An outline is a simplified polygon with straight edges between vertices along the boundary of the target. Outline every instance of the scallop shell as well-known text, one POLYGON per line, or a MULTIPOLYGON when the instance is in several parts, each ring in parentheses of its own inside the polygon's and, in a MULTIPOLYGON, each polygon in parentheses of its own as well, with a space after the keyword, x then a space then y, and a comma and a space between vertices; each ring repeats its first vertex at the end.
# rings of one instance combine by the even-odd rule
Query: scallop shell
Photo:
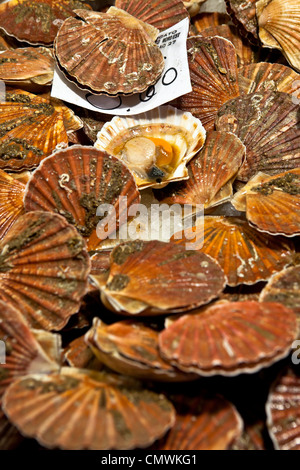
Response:
POLYGON ((74 9, 79 8, 91 8, 79 0, 11 0, 0 5, 0 26, 8 35, 12 36, 20 41, 24 41, 30 44, 37 45, 51 45, 57 34, 59 28, 64 20, 71 16, 75 16, 74 9))
POLYGON ((62 114, 57 112, 45 99, 27 92, 20 90, 6 92, 6 102, 0 102, 0 168, 5 170, 18 171, 35 168, 40 162, 44 158, 49 155, 58 147, 66 147, 68 144, 68 138, 64 126, 62 114))
POLYGON ((0 79, 11 85, 20 86, 18 85, 24 86, 33 84, 40 85, 50 85, 53 79, 54 67, 54 60, 50 50, 42 47, 37 48, 30 47, 6 51, 0 54, 0 79))
POLYGON ((300 320, 300 266, 293 266, 273 275, 266 286, 262 291, 260 297, 260 302, 278 302, 282 303, 286 306, 294 310, 300 320))
POLYGON ((260 63, 247 65, 239 70, 239 86, 241 95, 247 95, 255 92, 276 91, 291 94, 297 98, 298 92, 300 98, 300 74, 298 74, 289 67, 280 64, 276 64, 261 62, 260 63))
POLYGON ((300 73, 300 7, 299 0, 261 0, 256 3, 256 10, 259 28, 259 37, 265 47, 274 48, 281 50, 290 64, 300 73))
POLYGON ((276 450, 300 450, 300 434, 299 430, 300 426, 299 414, 300 400, 300 378, 296 371, 288 368, 277 381, 271 391, 266 405, 267 421, 269 432, 276 450))
POLYGON ((161 451, 171 450, 174 451, 183 450, 187 451, 214 450, 227 450, 231 443, 241 435, 243 426, 243 422, 241 417, 234 406, 229 402, 220 396, 213 396, 203 393, 195 399, 185 395, 182 399, 182 406, 177 406, 176 422, 165 438, 158 442, 155 448, 161 451))
POLYGON ((144 389, 135 380, 118 376, 69 368, 63 368, 60 374, 52 374, 47 376, 33 375, 15 382, 10 386, 5 395, 3 401, 5 412, 24 435, 35 438, 44 446, 50 448, 57 447, 68 450, 76 450, 85 449, 96 450, 117 449, 124 450, 150 446, 158 438, 165 434, 175 421, 175 414, 172 404, 163 396, 144 389))
POLYGON ((86 343, 84 339, 85 335, 82 336, 74 340, 65 348, 64 353, 64 358, 70 366, 75 368, 97 370, 101 370, 102 365, 99 361, 94 354, 92 350, 86 343))
POLYGON ((230 21, 230 19, 229 15, 223 13, 215 12, 213 13, 201 12, 192 19, 191 21, 195 28, 197 32, 198 33, 202 33, 204 30, 226 24, 230 21))
POLYGON ((231 17, 234 23, 239 26, 240 32, 244 35, 246 35, 249 39, 254 40, 258 40, 258 24, 256 14, 256 4, 258 0, 225 0, 226 2, 227 10, 231 17))
POLYGON ((43 161, 39 168, 35 171, 27 185, 24 203, 26 211, 42 210, 57 213, 65 217, 87 240, 88 247, 91 251, 96 248, 102 240, 114 234, 117 228, 127 220, 127 209, 130 205, 139 203, 140 196, 132 174, 124 164, 118 159, 92 147, 73 146, 70 148, 56 153, 43 161), (110 220, 97 215, 97 208, 104 204, 113 206, 115 211, 115 218, 112 211, 110 220))
POLYGON ((190 18, 194 17, 195 16, 199 13, 201 6, 201 4, 205 2, 207 0, 192 0, 188 1, 184 1, 183 3, 189 14, 190 18))
POLYGON ((56 98, 52 97, 49 96, 49 101, 54 107, 56 111, 62 114, 65 130, 67 131, 68 135, 72 132, 79 130, 83 127, 83 123, 81 119, 69 108, 60 100, 56 98))
POLYGON ((203 313, 184 315, 159 334, 159 345, 161 356, 180 369, 188 372, 192 372, 205 376, 219 375, 234 376, 243 373, 253 373, 276 362, 287 355, 291 348, 293 340, 298 336, 298 326, 296 316, 293 311, 278 303, 262 303, 250 301, 246 302, 220 303, 207 308, 203 313))
POLYGON ((203 146, 206 134, 201 122, 189 113, 185 113, 170 106, 162 106, 149 112, 140 114, 136 117, 121 118, 117 116, 103 126, 98 134, 95 147, 123 160, 134 173, 137 184, 141 190, 149 187, 162 187, 171 181, 175 181, 188 178, 186 164, 203 146), (167 160, 164 160, 164 153, 167 153, 167 160), (146 161, 145 153, 149 156, 146 161), (169 156, 171 160, 167 161, 169 156), (133 150, 129 149, 133 146, 133 150))
POLYGON ((78 86, 95 94, 104 94, 113 95, 141 93, 158 80, 164 69, 164 58, 159 48, 155 43, 156 35, 150 35, 144 24, 122 10, 110 9, 108 13, 91 12, 86 10, 76 10, 77 17, 68 19, 64 22, 57 35, 55 42, 55 53, 58 64, 69 80, 74 81, 78 86), (116 15, 115 10, 119 11, 116 15))
POLYGON ((20 217, 0 243, 1 260, 0 265, 0 299, 9 304, 19 309, 33 328, 56 329, 61 329, 67 322, 70 316, 78 311, 82 297, 85 293, 87 288, 87 277, 90 269, 89 260, 83 240, 74 228, 65 221, 63 217, 45 212, 31 212, 20 217))
POLYGON ((24 439, 22 435, 18 431, 9 421, 6 417, 2 410, 0 408, 0 450, 13 450, 18 448, 24 439))
POLYGON ((253 228, 243 219, 235 217, 217 216, 206 216, 204 219, 204 228, 201 226, 191 229, 186 229, 182 241, 175 233, 175 236, 180 243, 186 243, 186 238, 192 243, 194 244, 195 248, 210 256, 218 262, 227 277, 229 286, 236 286, 242 284, 250 285, 260 281, 267 281, 273 273, 280 271, 292 261, 294 253, 293 248, 293 244, 279 237, 274 237, 264 234, 259 233, 253 228), (193 243, 192 234, 195 234, 196 241, 193 243))
POLYGON ((267 450, 266 447, 263 434, 264 430, 264 424, 261 420, 252 424, 246 425, 243 432, 241 436, 236 439, 230 447, 229 450, 256 450, 254 451, 263 450, 267 450))
POLYGON ((170 185, 156 196, 161 200, 161 194, 164 203, 172 204, 179 203, 181 204, 202 205, 206 208, 222 203, 232 195, 232 180, 237 173, 242 163, 245 151, 245 148, 241 141, 232 134, 220 132, 209 132, 204 146, 200 152, 198 152, 188 166, 189 179, 176 185, 170 185))
POLYGON ((255 186, 252 186, 246 195, 246 215, 249 222, 258 230, 273 235, 284 235, 290 237, 300 234, 300 168, 288 172, 282 173, 272 177, 268 177, 262 182, 255 186))
MULTIPOLYGON (((145 313, 154 314, 161 314, 180 311, 193 308, 207 303, 221 293, 226 282, 222 271, 216 262, 202 253, 195 252, 177 244, 154 241, 145 242, 139 240, 121 244, 112 251, 110 273, 106 286, 102 292, 102 297, 108 307, 122 313, 131 314, 145 313)), ((97 282, 97 276, 93 277, 97 282)))
POLYGON ((4 33, 0 30, 0 51, 7 51, 13 49, 13 47, 9 43, 6 38, 4 33))
POLYGON ((177 370, 160 357, 158 349, 158 332, 142 324, 134 321, 128 320, 117 322, 111 325, 106 325, 99 319, 95 317, 92 329, 87 332, 85 336, 85 340, 99 360, 107 366, 116 372, 142 379, 147 379, 159 381, 184 381, 198 378, 192 374, 185 374, 177 370))
POLYGON ((280 92, 257 92, 231 100, 220 108, 216 122, 216 129, 227 132, 231 132, 239 137, 246 147, 246 159, 238 174, 238 180, 247 181, 259 171, 269 174, 277 174, 287 170, 299 167, 300 161, 300 106, 295 101, 293 96, 280 92))
POLYGON ((187 41, 188 58, 192 88, 193 91, 178 98, 178 105, 182 110, 191 112, 195 117, 199 118, 207 131, 214 130, 214 123, 218 110, 224 103, 233 98, 239 96, 237 61, 237 57, 235 49, 232 43, 225 39, 220 37, 206 38, 197 37, 190 37, 187 41))
POLYGON ((23 200, 25 189, 25 185, 4 172, 5 171, 0 170, 0 238, 1 240, 6 233, 20 216, 25 212, 24 207, 23 200))
POLYGON ((116 0, 114 5, 118 8, 124 10, 133 16, 153 26, 159 30, 162 31, 171 27, 189 16, 188 12, 181 0, 157 0, 154 2, 151 0, 116 0))
POLYGON ((258 55, 257 51, 253 48, 247 40, 240 36, 238 29, 233 26, 223 25, 208 28, 203 31, 199 32, 199 36, 206 38, 216 36, 222 37, 230 41, 234 46, 236 50, 237 56, 238 67, 242 67, 242 66, 256 62, 258 55))

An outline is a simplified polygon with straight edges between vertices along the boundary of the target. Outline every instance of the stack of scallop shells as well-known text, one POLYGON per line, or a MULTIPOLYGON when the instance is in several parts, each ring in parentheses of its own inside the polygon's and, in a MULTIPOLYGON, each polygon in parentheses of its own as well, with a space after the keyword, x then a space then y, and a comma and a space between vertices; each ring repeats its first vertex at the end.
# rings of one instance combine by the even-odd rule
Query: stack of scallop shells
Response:
POLYGON ((0 449, 131 450, 233 450, 300 449, 300 387, 299 362, 300 268, 299 245, 300 223, 300 0, 226 0, 228 14, 200 12, 203 1, 159 0, 117 0, 113 2, 70 0, 12 0, 0 4, 0 449), (158 81, 164 70, 164 57, 156 43, 158 34, 187 17, 190 23, 187 51, 192 91, 147 113, 124 117, 95 113, 50 97, 55 65, 72 85, 100 96, 128 96, 144 92, 158 81), (188 205, 195 223, 166 241, 154 236, 123 239, 116 236, 128 224, 127 213, 147 197, 149 203, 188 205), (103 204, 114 210, 107 215, 97 210, 103 204), (203 207, 202 223, 196 223, 198 207, 203 207))

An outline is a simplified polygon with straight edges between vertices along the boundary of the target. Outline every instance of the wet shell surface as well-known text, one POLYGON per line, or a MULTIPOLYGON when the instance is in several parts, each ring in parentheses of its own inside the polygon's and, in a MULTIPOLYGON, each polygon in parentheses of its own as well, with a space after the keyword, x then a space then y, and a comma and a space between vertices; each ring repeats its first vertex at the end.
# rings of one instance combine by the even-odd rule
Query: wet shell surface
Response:
POLYGON ((246 212, 247 220, 256 228, 260 231, 275 235, 284 235, 290 237, 300 235, 300 168, 288 172, 282 173, 272 177, 266 177, 264 181, 252 187, 246 194, 246 212))
POLYGON ((23 434, 37 439, 39 443, 48 448, 59 448, 69 450, 76 450, 85 449, 96 450, 117 449, 124 450, 149 446, 157 439, 163 436, 174 423, 175 419, 175 412, 173 406, 164 396, 142 389, 140 384, 131 379, 119 376, 68 368, 63 368, 60 374, 42 375, 33 375, 15 382, 7 391, 3 400, 5 412, 23 434))
POLYGON ((234 23, 239 26, 241 33, 249 37, 249 39, 258 38, 258 24, 256 14, 256 6, 257 0, 226 0, 227 10, 231 17, 234 23))
POLYGON ((239 69, 239 86, 241 95, 251 94, 255 92, 276 91, 292 94, 295 98, 300 97, 300 74, 297 73, 289 67, 280 64, 276 64, 261 62, 260 63, 247 65, 239 69))
POLYGON ((22 85, 32 84, 43 85, 50 85, 53 79, 54 67, 54 60, 52 54, 48 49, 40 47, 38 48, 29 47, 27 48, 22 48, 6 51, 0 54, 0 79, 9 84, 22 85))
POLYGON ((71 16, 75 16, 74 9, 79 8, 91 8, 79 0, 11 0, 0 5, 0 27, 9 35, 14 37, 20 41, 24 41, 30 44, 37 45, 51 45, 57 34, 59 28, 65 19, 71 16))
POLYGON ((278 49, 282 51, 288 61, 296 70, 300 72, 300 5, 298 0, 259 0, 256 5, 256 10, 259 28, 259 36, 261 41, 265 47, 278 49))
POLYGON ((207 131, 214 130, 214 123, 218 110, 224 103, 233 98, 239 96, 237 61, 237 56, 235 48, 231 42, 223 38, 218 37, 208 38, 197 37, 192 37, 187 40, 188 59, 192 88, 191 92, 180 97, 177 101, 180 109, 191 112, 195 117, 199 118, 207 131))
POLYGON ((118 8, 124 10, 133 16, 153 26, 159 30, 162 31, 171 27, 189 16, 188 12, 181 0, 154 0, 156 1, 148 0, 116 0, 114 5, 118 8))
POLYGON ((33 211, 40 210, 57 213, 65 217, 68 222, 74 225, 80 234, 86 238, 89 250, 95 249, 101 241, 114 233, 118 227, 127 220, 127 208, 132 204, 140 202, 140 196, 132 174, 124 164, 116 158, 92 147, 78 146, 73 146, 70 148, 56 153, 45 160, 34 173, 27 185, 24 203, 26 211, 33 211), (100 205, 106 205, 103 213, 97 215, 97 210, 100 205), (107 205, 113 206, 115 212, 110 212, 110 218, 104 217, 107 210, 113 209, 107 205))
POLYGON ((239 137, 246 147, 246 159, 238 174, 238 180, 247 181, 258 172, 262 171, 268 174, 277 174, 290 169, 298 168, 300 163, 300 106, 291 95, 280 92, 257 92, 231 100, 220 108, 216 122, 216 129, 225 132, 231 132, 239 137))
POLYGON ((20 216, 25 212, 24 207, 23 199, 25 191, 25 185, 21 182, 15 179, 11 176, 4 172, 5 171, 0 170, 0 238, 1 240, 6 233, 20 216))
MULTIPOLYGON (((184 235, 191 242, 195 244, 195 249, 198 249, 210 256, 218 262, 227 277, 229 286, 236 286, 242 284, 250 285, 260 281, 268 280, 273 273, 280 271, 292 261, 294 255, 293 244, 279 237, 275 238, 269 235, 259 233, 253 228, 243 218, 220 216, 206 216, 204 219, 204 227, 200 225, 192 229, 186 229, 184 235), (195 234, 194 241, 191 233, 195 234)), ((185 239, 181 240, 176 235, 172 238, 176 237, 180 243, 186 243, 185 239)))
POLYGON ((300 266, 293 266, 273 275, 266 286, 262 291, 260 297, 260 301, 265 302, 279 302, 290 308, 294 310, 300 320, 300 266))
POLYGON ((115 117, 104 125, 98 134, 95 147, 119 158, 127 165, 134 174, 138 186, 141 190, 150 187, 163 187, 169 182, 188 178, 186 164, 202 147, 205 141, 206 133, 200 121, 188 113, 169 106, 162 106, 151 111, 129 118, 115 117))
MULTIPOLYGON (((296 370, 287 369, 277 381, 271 391, 266 406, 268 429, 276 450, 300 450, 300 435, 299 431, 300 423, 299 415, 300 403, 300 378, 296 370)), ((295 354, 297 361, 299 357, 299 349, 295 354)))
MULTIPOLYGON (((194 308, 207 303, 221 293, 225 285, 226 281, 222 271, 218 264, 208 256, 196 252, 174 243, 166 243, 158 241, 145 242, 139 240, 121 244, 112 251, 111 259, 110 274, 106 285, 102 293, 102 298, 109 308, 121 313, 132 314, 144 313, 155 314, 161 314, 194 308)), ((97 280, 96 276, 92 277, 97 280)))
POLYGON ((55 52, 58 65, 69 80, 74 81, 79 87, 97 94, 104 94, 113 95, 141 93, 158 80, 164 69, 164 58, 159 48, 155 43, 156 35, 153 31, 149 32, 147 27, 137 19, 121 10, 114 9, 108 13, 91 12, 87 10, 76 10, 77 17, 67 19, 61 27, 55 40, 55 52))
POLYGON ((55 329, 61 329, 67 322, 70 316, 79 310, 81 299, 87 288, 87 278, 90 267, 89 260, 83 239, 73 227, 67 223, 63 217, 53 214, 38 211, 33 213, 28 213, 20 217, 0 243, 0 299, 20 310, 32 328, 55 329))
POLYGON ((159 450, 186 450, 190 451, 195 450, 227 450, 234 440, 240 437, 242 432, 243 424, 242 418, 232 404, 220 396, 209 396, 203 393, 198 398, 192 398, 185 395, 181 408, 177 406, 176 422, 165 438, 158 442, 157 446, 159 450), (188 405, 184 405, 184 401, 188 401, 188 405))
POLYGON ((207 308, 204 312, 191 315, 184 315, 159 334, 159 348, 163 357, 177 367, 188 372, 194 372, 204 376, 220 375, 233 376, 243 373, 253 373, 272 364, 287 355, 291 348, 293 340, 297 338, 298 328, 296 316, 293 311, 278 303, 263 303, 247 301, 249 302, 231 302, 220 303, 207 308))
POLYGON ((95 317, 92 329, 87 332, 85 336, 85 340, 99 360, 107 366, 116 372, 142 379, 147 379, 161 381, 181 381, 192 380, 198 377, 191 374, 184 374, 162 359, 158 350, 158 332, 140 323, 130 320, 120 321, 110 325, 106 325, 99 319, 95 317))
POLYGON ((222 203, 232 195, 232 180, 237 173, 242 163, 245 152, 245 147, 239 139, 232 134, 220 132, 208 132, 204 147, 196 155, 188 165, 188 169, 189 179, 180 183, 168 185, 162 192, 157 192, 157 197, 161 200, 161 194, 164 203, 174 204, 178 203, 182 204, 203 205, 205 209, 222 203))
POLYGON ((35 168, 39 164, 42 159, 51 154, 54 150, 68 145, 68 139, 63 120, 62 114, 57 112, 51 104, 43 98, 21 90, 14 90, 6 93, 6 101, 0 102, 0 168, 4 170, 17 171, 35 168))

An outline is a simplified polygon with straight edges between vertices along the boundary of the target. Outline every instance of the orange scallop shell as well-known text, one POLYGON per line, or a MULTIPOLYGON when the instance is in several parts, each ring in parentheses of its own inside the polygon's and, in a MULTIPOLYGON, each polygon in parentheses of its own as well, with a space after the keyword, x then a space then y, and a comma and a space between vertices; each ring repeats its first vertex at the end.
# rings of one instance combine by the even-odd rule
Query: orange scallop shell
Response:
POLYGON ((68 138, 65 129, 62 114, 57 112, 51 104, 43 98, 21 90, 15 90, 6 92, 6 101, 0 103, 0 168, 5 170, 16 171, 20 171, 37 167, 42 159, 46 157, 59 147, 66 147, 68 144, 68 138))
POLYGON ((207 131, 214 130, 214 123, 218 110, 224 103, 233 98, 239 96, 237 61, 237 57, 235 49, 232 43, 221 37, 203 38, 197 36, 187 39, 188 58, 192 87, 193 91, 178 98, 178 107, 183 110, 191 112, 195 117, 199 118, 207 131))
POLYGON ((102 365, 96 357, 93 352, 91 348, 86 344, 85 339, 85 335, 78 337, 70 343, 65 349, 63 354, 65 359, 70 366, 82 369, 101 370, 102 365))
POLYGON ((189 14, 181 0, 116 0, 115 5, 116 7, 126 11, 131 15, 155 27, 161 31, 167 29, 186 18, 188 18, 189 14))
POLYGON ((38 211, 23 215, 16 222, 0 243, 0 299, 9 304, 19 309, 32 327, 41 328, 48 330, 55 329, 59 330, 66 324, 70 316, 79 310, 81 299, 87 290, 87 277, 89 273, 90 265, 84 241, 73 226, 69 225, 62 216, 38 211))
POLYGON ((215 12, 213 13, 202 12, 195 16, 191 21, 195 28, 198 33, 202 33, 205 30, 209 28, 217 27, 221 25, 227 24, 230 20, 230 19, 229 15, 222 13, 215 12))
POLYGON ((155 241, 144 242, 140 240, 136 240, 120 245, 113 250, 111 258, 110 274, 102 295, 106 302, 107 306, 121 313, 136 314, 147 311, 147 314, 161 314, 191 309, 207 303, 221 293, 226 282, 222 270, 214 260, 202 253, 186 249, 186 247, 178 244, 155 241))
POLYGON ((25 191, 25 184, 15 179, 11 176, 4 172, 5 171, 0 170, 0 238, 1 240, 6 233, 20 216, 25 212, 24 207, 23 199, 25 191))
POLYGON ((184 315, 159 334, 159 348, 163 357, 181 370, 192 372, 205 376, 220 375, 233 376, 243 373, 253 373, 276 362, 289 354, 293 340, 297 339, 298 327, 295 313, 291 310, 278 303, 263 303, 252 301, 244 302, 228 302, 216 304, 197 314, 184 315))
POLYGON ((204 227, 200 226, 192 229, 186 229, 182 240, 175 234, 173 238, 178 240, 181 243, 186 243, 186 238, 195 245, 194 249, 198 249, 210 256, 218 262, 227 277, 229 286, 236 286, 242 284, 246 284, 250 285, 260 281, 268 280, 274 272, 280 271, 292 261, 294 254, 293 244, 287 240, 279 237, 275 238, 269 235, 259 233, 253 228, 243 219, 235 217, 217 216, 206 216, 204 219, 204 227), (192 238, 193 233, 195 233, 195 242, 192 238))
POLYGON ((79 8, 91 8, 79 0, 11 0, 0 5, 0 27, 9 35, 14 37, 20 41, 24 41, 30 44, 37 45, 51 45, 56 37, 59 28, 64 20, 71 16, 75 16, 74 9, 79 8))
POLYGON ((124 12, 124 16, 117 16, 107 13, 92 12, 85 10, 76 10, 77 18, 69 18, 62 25, 55 40, 55 53, 58 64, 67 78, 73 81, 80 87, 93 93, 113 95, 140 93, 144 91, 158 80, 163 71, 164 61, 161 51, 139 20, 124 12))
POLYGON ((35 171, 27 185, 24 201, 26 211, 42 210, 57 213, 64 216, 87 240, 89 250, 95 249, 103 240, 114 233, 116 229, 126 221, 127 214, 126 210, 132 204, 139 204, 140 196, 133 176, 124 163, 118 159, 94 148, 77 145, 56 153, 43 161, 39 168, 35 171), (111 215, 111 223, 97 215, 97 208, 102 204, 110 204, 115 208, 116 219, 111 215), (122 197, 125 201, 125 207, 123 203, 122 197), (99 235, 100 228, 103 233, 99 235))
POLYGON ((165 203, 173 204, 175 203, 197 205, 202 205, 206 208, 222 203, 232 195, 232 180, 236 175, 242 163, 245 151, 245 147, 240 140, 232 134, 220 132, 208 132, 204 146, 196 155, 187 166, 188 169, 189 179, 176 184, 170 185, 161 191, 157 193, 157 197, 165 203))
POLYGON ((287 93, 266 91, 254 93, 231 100, 220 108, 216 122, 217 130, 231 132, 239 137, 246 147, 246 159, 238 174, 238 180, 247 181, 259 171, 271 174, 277 174, 287 170, 299 167, 300 159, 300 107, 293 97, 287 93))
POLYGON ((162 395, 141 388, 140 384, 133 380, 119 376, 70 368, 63 368, 60 374, 42 375, 33 375, 15 382, 10 386, 5 395, 3 401, 5 412, 9 418, 24 435, 36 438, 44 447, 71 450, 89 449, 94 450, 111 450, 115 449, 124 450, 150 446, 156 439, 163 436, 174 423, 175 419, 175 412, 170 402, 162 395))

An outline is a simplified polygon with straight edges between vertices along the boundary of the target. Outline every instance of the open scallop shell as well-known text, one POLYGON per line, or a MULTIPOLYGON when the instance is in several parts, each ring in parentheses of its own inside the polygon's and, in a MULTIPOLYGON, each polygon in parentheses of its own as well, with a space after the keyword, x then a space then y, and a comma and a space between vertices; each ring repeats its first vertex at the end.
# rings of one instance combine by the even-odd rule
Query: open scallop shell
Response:
POLYGON ((57 34, 59 28, 64 20, 71 16, 75 16, 74 9, 79 8, 91 8, 79 0, 11 0, 0 5, 0 27, 9 35, 14 37, 20 41, 24 41, 30 44, 37 45, 51 45, 57 34))
POLYGON ((258 40, 258 24, 256 14, 256 4, 258 0, 225 0, 226 2, 227 10, 231 17, 234 23, 239 27, 240 31, 243 35, 246 35, 249 39, 254 40, 258 40))
POLYGON ((192 372, 205 376, 219 375, 234 376, 243 373, 253 373, 276 362, 282 358, 287 356, 298 333, 298 326, 295 312, 278 303, 263 303, 252 301, 245 302, 229 302, 219 303, 208 308, 203 312, 183 316, 173 323, 159 334, 159 346, 161 355, 181 370, 192 372))
POLYGON ((58 64, 67 78, 74 81, 80 87, 93 93, 113 95, 140 93, 144 91, 158 80, 163 71, 164 65, 163 56, 159 48, 155 43, 156 35, 150 34, 147 27, 137 19, 125 12, 114 8, 107 13, 92 12, 85 10, 76 10, 77 17, 67 19, 61 27, 55 40, 55 53, 58 64))
POLYGON ((235 407, 221 396, 212 396, 207 393, 202 393, 196 398, 184 395, 182 398, 182 403, 175 403, 177 412, 175 424, 166 437, 156 444, 155 449, 162 451, 171 450, 175 451, 182 450, 188 451, 203 450, 227 450, 232 443, 241 436, 243 425, 242 419, 235 407))
POLYGON ((259 171, 269 174, 277 174, 287 170, 299 167, 300 161, 300 107, 290 94, 279 92, 257 92, 231 100, 220 108, 216 122, 216 129, 225 132, 231 132, 239 137, 246 147, 246 159, 238 174, 238 180, 247 181, 259 171))
POLYGON ((0 299, 9 304, 19 309, 33 328, 54 329, 61 329, 67 322, 70 316, 79 310, 81 299, 87 290, 87 277, 89 273, 90 265, 84 242, 74 227, 68 224, 63 217, 53 214, 37 211, 21 216, 0 243, 0 299))
POLYGON ((188 166, 189 179, 179 183, 167 186, 162 192, 157 194, 158 198, 163 200, 164 203, 174 204, 179 203, 181 204, 202 205, 206 208, 222 203, 232 195, 232 180, 237 173, 242 163, 245 152, 245 147, 239 139, 232 134, 220 132, 209 132, 202 150, 198 152, 188 166))
POLYGON ((181 243, 186 243, 186 237, 194 245, 196 250, 199 249, 216 260, 224 271, 227 277, 229 286, 236 286, 242 284, 252 285, 259 281, 268 280, 274 272, 280 271, 292 261, 294 254, 293 244, 279 237, 275 238, 269 235, 259 233, 253 228, 243 219, 235 217, 217 216, 206 216, 204 219, 204 228, 200 225, 191 229, 185 229, 183 241, 175 234, 174 238, 181 243), (195 233, 195 241, 193 242, 192 234, 195 233))
POLYGON ((290 237, 300 235, 300 168, 270 177, 265 178, 263 182, 251 187, 246 194, 246 215, 249 222, 260 231, 275 235, 284 235, 290 237))
MULTIPOLYGON (((207 303, 221 293, 226 282, 223 272, 216 262, 202 253, 195 252, 177 244, 154 241, 145 242, 138 240, 120 245, 112 251, 110 273, 106 286, 102 291, 102 299, 109 308, 124 314, 163 314, 190 309, 207 303)), ((96 282, 98 277, 93 276, 96 282)))
POLYGON ((241 95, 251 94, 255 92, 276 91, 291 94, 297 98, 298 92, 300 96, 300 74, 297 73, 289 67, 279 64, 260 62, 261 63, 247 65, 239 69, 239 86, 241 95))
POLYGON ((110 325, 106 325, 99 319, 95 317, 92 329, 87 332, 84 339, 91 348, 100 361, 113 370, 119 373, 143 379, 147 379, 159 381, 181 381, 192 380, 198 377, 191 374, 185 374, 181 372, 162 359, 159 354, 158 347, 158 332, 140 323, 130 320, 121 321, 110 325))
POLYGON ((70 148, 56 153, 43 161, 39 168, 35 171, 27 185, 24 201, 26 211, 42 210, 57 213, 65 217, 87 240, 89 249, 95 249, 101 241, 114 233, 118 227, 127 220, 127 208, 134 203, 138 204, 140 199, 139 193, 132 174, 124 164, 118 159, 92 147, 78 146, 74 146, 70 148), (98 206, 106 204, 106 212, 113 207, 115 212, 111 211, 109 220, 103 215, 97 215, 98 206))
POLYGON ((49 155, 59 147, 66 147, 68 144, 68 139, 63 120, 62 114, 57 112, 51 104, 43 98, 21 90, 15 90, 6 92, 6 100, 0 103, 0 168, 5 170, 18 171, 35 168, 39 164, 41 160, 49 155))
POLYGON ((237 59, 235 48, 231 42, 223 38, 218 37, 208 38, 197 37, 192 37, 187 40, 188 59, 192 88, 191 92, 180 97, 177 101, 180 108, 185 111, 190 111, 195 117, 199 118, 207 131, 214 130, 214 123, 218 110, 224 103, 233 98, 239 96, 238 80, 237 59))
POLYGON ((300 266, 293 266, 273 275, 266 286, 262 291, 260 297, 260 301, 265 302, 278 302, 282 303, 286 306, 294 310, 300 321, 300 266))
POLYGON ((25 212, 24 208, 23 199, 25 191, 25 185, 21 182, 15 179, 0 169, 0 239, 2 239, 5 234, 20 216, 25 212))
POLYGON ((162 31, 169 28, 184 19, 189 17, 188 11, 186 9, 183 2, 180 0, 157 0, 154 2, 151 0, 116 0, 114 5, 118 8, 124 10, 133 16, 153 26, 159 30, 162 31))
POLYGON ((88 449, 93 450, 111 450, 115 449, 124 450, 150 446, 156 439, 163 436, 174 423, 175 419, 175 412, 173 406, 162 394, 158 394, 142 389, 140 384, 130 379, 115 375, 63 367, 60 374, 43 375, 33 375, 15 382, 8 389, 3 400, 5 412, 9 418, 24 435, 36 438, 43 446, 51 448, 57 447, 68 450, 88 449))
MULTIPOLYGON (((300 450, 300 421, 299 417, 300 409, 300 378, 296 370, 287 369, 276 382, 272 388, 266 405, 267 421, 270 435, 276 450, 300 450)), ((297 360, 299 360, 299 351, 297 354, 297 360)))
POLYGON ((109 122, 104 125, 98 134, 95 147, 121 159, 134 173, 137 184, 142 189, 149 187, 161 187, 170 182, 188 178, 186 164, 203 146, 206 134, 201 122, 189 113, 185 113, 170 106, 163 106, 146 113, 141 114, 136 117, 124 118, 116 116, 109 122))
POLYGON ((296 70, 300 72, 300 7, 299 0, 261 0, 256 2, 256 10, 259 28, 259 37, 265 47, 278 49, 282 51, 288 61, 296 70))

